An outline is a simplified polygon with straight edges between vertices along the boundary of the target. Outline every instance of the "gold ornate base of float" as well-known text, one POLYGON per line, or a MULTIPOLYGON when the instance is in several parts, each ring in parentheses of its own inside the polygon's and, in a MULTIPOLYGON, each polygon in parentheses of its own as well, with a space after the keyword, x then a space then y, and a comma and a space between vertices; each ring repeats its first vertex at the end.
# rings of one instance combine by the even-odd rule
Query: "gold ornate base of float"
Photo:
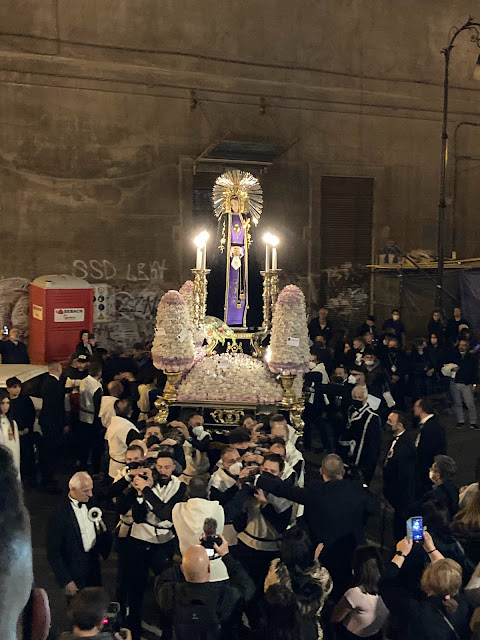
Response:
POLYGON ((167 377, 167 382, 165 386, 163 396, 167 402, 174 402, 177 398, 177 388, 181 380, 183 375, 182 371, 178 372, 165 372, 167 377))
POLYGON ((287 409, 291 408, 297 402, 297 398, 293 390, 293 386, 296 376, 292 374, 280 374, 280 379, 283 390, 284 391, 281 404, 287 409))

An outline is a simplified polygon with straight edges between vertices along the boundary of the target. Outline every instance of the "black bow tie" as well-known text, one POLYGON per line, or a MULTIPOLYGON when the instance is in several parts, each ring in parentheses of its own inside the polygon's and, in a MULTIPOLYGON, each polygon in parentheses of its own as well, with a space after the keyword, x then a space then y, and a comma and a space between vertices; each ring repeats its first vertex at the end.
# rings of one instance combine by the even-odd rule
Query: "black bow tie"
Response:
POLYGON ((82 503, 72 499, 72 502, 75 507, 80 509, 85 506, 86 508, 86 504, 84 503, 82 503))

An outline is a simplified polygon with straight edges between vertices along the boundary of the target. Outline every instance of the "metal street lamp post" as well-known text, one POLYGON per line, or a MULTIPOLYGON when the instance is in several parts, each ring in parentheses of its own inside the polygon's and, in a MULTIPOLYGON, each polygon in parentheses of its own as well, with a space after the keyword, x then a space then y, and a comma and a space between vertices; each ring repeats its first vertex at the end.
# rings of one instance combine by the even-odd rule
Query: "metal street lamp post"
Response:
POLYGON ((451 34, 449 45, 441 50, 445 58, 444 84, 443 87, 443 118, 441 148, 440 189, 439 200, 438 226, 437 239, 437 249, 438 261, 436 285, 436 305, 439 309, 443 309, 443 290, 445 251, 445 240, 444 236, 446 200, 446 173, 448 158, 448 133, 447 129, 448 121, 449 74, 450 57, 457 37, 464 31, 470 31, 470 41, 476 43, 480 48, 480 23, 474 21, 473 17, 469 17, 468 21, 460 28, 453 27, 450 32, 451 34))

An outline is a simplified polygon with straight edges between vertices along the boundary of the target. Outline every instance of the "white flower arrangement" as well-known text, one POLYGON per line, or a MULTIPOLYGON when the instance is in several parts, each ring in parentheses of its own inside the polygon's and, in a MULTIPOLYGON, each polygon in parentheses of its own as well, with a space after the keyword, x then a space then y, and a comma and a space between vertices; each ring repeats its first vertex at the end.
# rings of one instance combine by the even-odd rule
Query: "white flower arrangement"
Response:
POLYGON ((237 403, 268 404, 274 404, 280 402, 282 398, 282 389, 269 372, 266 366, 262 361, 245 354, 239 353, 235 354, 222 354, 206 357, 195 365, 185 377, 178 387, 178 400, 186 402, 193 401, 217 401, 237 403))
POLYGON ((203 327, 196 329, 193 323, 194 315, 194 282, 191 280, 187 280, 182 286, 179 291, 186 303, 189 314, 191 320, 192 328, 192 333, 195 347, 201 347, 204 341, 204 331, 203 327))
POLYGON ((192 366, 194 359, 194 347, 192 333, 192 324, 185 300, 178 291, 170 290, 163 295, 159 303, 157 311, 155 334, 152 349, 152 358, 155 367, 170 372, 186 371, 192 366))
POLYGON ((300 288, 294 285, 287 285, 279 294, 273 314, 270 347, 270 358, 268 364, 271 372, 296 375, 307 372, 310 355, 305 299, 303 293, 300 288))

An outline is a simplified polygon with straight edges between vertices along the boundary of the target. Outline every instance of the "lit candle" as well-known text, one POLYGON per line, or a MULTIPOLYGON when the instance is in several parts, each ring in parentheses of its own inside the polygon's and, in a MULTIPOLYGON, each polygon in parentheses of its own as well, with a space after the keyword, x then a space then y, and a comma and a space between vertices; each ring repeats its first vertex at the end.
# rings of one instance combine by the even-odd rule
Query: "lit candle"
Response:
POLYGON ((272 271, 278 270, 277 269, 277 250, 276 246, 272 246, 272 271))
POLYGON ((196 269, 206 269, 206 245, 209 235, 207 231, 202 231, 194 240, 197 247, 196 260, 196 269))
POLYGON ((202 267, 202 249, 201 247, 197 247, 196 258, 196 269, 201 269, 202 267))
POLYGON ((266 243, 266 250, 265 267, 265 271, 268 272, 269 270, 269 245, 270 244, 266 243))
POLYGON ((204 246, 203 244, 202 253, 202 269, 205 270, 206 270, 206 240, 204 246))

